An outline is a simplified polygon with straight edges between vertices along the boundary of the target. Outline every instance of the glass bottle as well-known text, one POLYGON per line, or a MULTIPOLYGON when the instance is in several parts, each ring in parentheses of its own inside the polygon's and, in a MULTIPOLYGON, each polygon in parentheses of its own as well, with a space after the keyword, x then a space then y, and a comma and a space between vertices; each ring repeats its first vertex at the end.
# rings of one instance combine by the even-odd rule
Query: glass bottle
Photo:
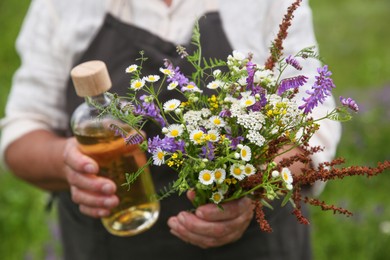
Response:
POLYGON ((102 223, 111 234, 119 236, 130 236, 138 234, 150 228, 156 221, 159 215, 160 205, 155 195, 155 190, 149 169, 146 166, 144 171, 130 187, 122 186, 126 182, 125 173, 135 173, 140 167, 144 166, 147 160, 145 154, 138 145, 126 145, 124 138, 115 134, 115 130, 109 127, 113 124, 131 132, 128 125, 109 115, 102 116, 98 106, 103 107, 108 105, 111 101, 106 93, 111 87, 111 81, 105 63, 101 61, 90 61, 81 64, 72 69, 71 75, 77 95, 86 99, 74 112, 71 119, 72 131, 78 142, 80 151, 94 159, 99 165, 99 175, 109 178, 115 182, 117 187, 116 194, 119 198, 120 202, 118 206, 112 210, 110 216, 102 218, 102 223))

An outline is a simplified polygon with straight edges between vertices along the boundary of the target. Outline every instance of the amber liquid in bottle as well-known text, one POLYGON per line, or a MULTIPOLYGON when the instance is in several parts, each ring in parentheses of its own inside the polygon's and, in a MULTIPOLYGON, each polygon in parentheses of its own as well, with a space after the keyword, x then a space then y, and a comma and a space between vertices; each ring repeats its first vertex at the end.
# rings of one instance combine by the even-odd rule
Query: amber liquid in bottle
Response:
POLYGON ((82 135, 76 132, 74 133, 80 145, 80 150, 98 162, 100 169, 99 175, 106 177, 114 181, 117 186, 117 195, 120 200, 120 204, 112 210, 110 216, 102 218, 102 222, 106 229, 112 234, 119 236, 130 236, 138 234, 150 228, 156 221, 159 215, 160 205, 155 195, 155 191, 152 179, 148 168, 146 167, 144 172, 140 174, 136 181, 130 185, 130 189, 123 185, 126 181, 125 173, 135 173, 140 167, 144 166, 147 160, 144 152, 140 149, 138 145, 126 145, 123 138, 115 135, 111 129, 99 129, 84 127, 82 135))

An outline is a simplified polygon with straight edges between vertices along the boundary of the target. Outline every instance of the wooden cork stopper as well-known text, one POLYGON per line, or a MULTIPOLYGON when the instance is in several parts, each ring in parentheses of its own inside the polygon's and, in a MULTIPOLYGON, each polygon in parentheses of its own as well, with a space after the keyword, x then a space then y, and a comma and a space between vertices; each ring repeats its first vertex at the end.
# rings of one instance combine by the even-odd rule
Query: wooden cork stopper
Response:
POLYGON ((77 95, 81 97, 92 96, 99 95, 107 91, 111 88, 112 84, 106 65, 104 62, 97 60, 93 60, 78 65, 71 70, 71 76, 77 95))

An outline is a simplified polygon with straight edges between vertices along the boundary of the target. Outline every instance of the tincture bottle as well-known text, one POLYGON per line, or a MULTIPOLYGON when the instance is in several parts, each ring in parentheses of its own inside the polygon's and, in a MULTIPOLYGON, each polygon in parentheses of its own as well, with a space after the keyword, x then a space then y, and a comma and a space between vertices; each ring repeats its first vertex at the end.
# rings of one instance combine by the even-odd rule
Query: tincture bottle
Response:
POLYGON ((156 221, 159 215, 160 205, 155 195, 155 190, 149 169, 146 167, 129 189, 123 185, 126 181, 125 173, 134 173, 146 164, 146 155, 137 144, 130 145, 126 143, 124 138, 116 133, 112 126, 116 125, 132 134, 130 127, 123 122, 107 114, 102 115, 102 109, 112 102, 107 92, 112 86, 110 77, 105 63, 101 61, 90 61, 81 64, 72 69, 71 76, 77 95, 84 98, 85 102, 78 107, 74 112, 71 119, 71 128, 78 142, 80 151, 94 159, 99 165, 99 175, 111 179, 116 183, 117 189, 116 194, 119 198, 120 202, 118 206, 112 210, 110 216, 102 218, 103 225, 111 234, 119 236, 130 236, 138 234, 150 228, 156 221))

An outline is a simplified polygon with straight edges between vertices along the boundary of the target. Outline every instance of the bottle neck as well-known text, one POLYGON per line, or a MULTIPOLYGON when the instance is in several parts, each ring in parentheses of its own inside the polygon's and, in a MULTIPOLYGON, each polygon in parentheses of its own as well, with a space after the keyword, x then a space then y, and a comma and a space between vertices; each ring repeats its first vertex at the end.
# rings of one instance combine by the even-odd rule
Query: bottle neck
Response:
POLYGON ((102 94, 94 96, 89 96, 85 97, 85 102, 90 106, 94 106, 94 107, 98 106, 102 106, 105 107, 109 104, 111 100, 110 99, 106 93, 102 93, 102 94))

